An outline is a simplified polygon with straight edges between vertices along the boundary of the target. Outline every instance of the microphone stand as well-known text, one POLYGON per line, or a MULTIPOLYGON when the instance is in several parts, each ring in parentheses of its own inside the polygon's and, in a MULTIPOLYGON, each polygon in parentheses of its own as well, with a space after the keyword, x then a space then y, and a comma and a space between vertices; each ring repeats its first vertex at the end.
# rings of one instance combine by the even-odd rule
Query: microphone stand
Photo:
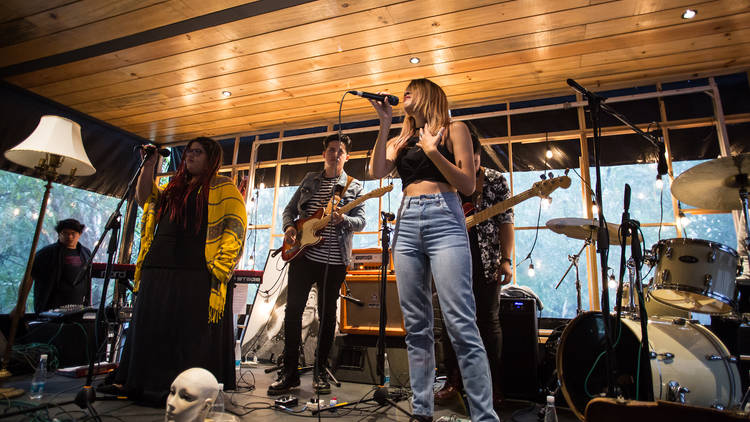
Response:
POLYGON ((384 386, 385 380, 385 372, 384 368, 385 358, 385 339, 387 315, 386 300, 387 271, 389 262, 390 236, 392 230, 387 223, 395 219, 393 213, 381 212, 382 236, 382 241, 380 283, 380 296, 379 300, 380 312, 379 328, 376 355, 376 371, 378 378, 379 386, 374 393, 373 398, 349 403, 342 403, 338 405, 320 409, 316 409, 312 411, 312 415, 319 414, 323 411, 332 411, 339 408, 358 404, 373 401, 377 402, 381 407, 388 405, 392 406, 403 413, 408 416, 410 421, 415 419, 414 415, 405 410, 397 405, 396 401, 390 398, 390 394, 387 387, 384 386))
MULTIPOLYGON (((76 282, 77 284, 83 275, 89 272, 94 258, 107 233, 111 231, 110 239, 107 252, 108 257, 106 264, 101 296, 95 319, 95 342, 94 355, 96 355, 99 347, 98 330, 104 314, 107 290, 112 272, 114 259, 117 249, 121 214, 120 210, 123 204, 128 197, 144 166, 145 162, 149 159, 151 154, 156 153, 156 149, 146 149, 145 154, 129 182, 125 192, 108 220, 106 225, 82 271, 78 275, 76 282)), ((87 409, 97 399, 95 390, 92 386, 96 356, 92 356, 90 352, 89 357, 89 365, 85 384, 75 397, 74 402, 82 409, 87 409)), ((99 399, 112 400, 117 400, 116 396, 99 399)))
MULTIPOLYGON (((598 229, 597 251, 600 255, 600 265, 603 270, 607 268, 607 261, 609 249, 609 238, 603 213, 603 201, 601 188, 600 137, 601 128, 599 118, 600 112, 604 111, 630 128, 660 150, 660 143, 651 135, 646 133, 630 122, 622 115, 604 103, 606 99, 587 90, 572 79, 567 79, 566 83, 588 100, 592 123, 596 174, 596 195, 600 225, 598 229)), ((613 345, 611 317, 609 313, 609 298, 606 271, 602 271, 602 286, 601 305, 603 317, 607 351, 606 365, 607 385, 606 395, 614 398, 619 392, 615 390, 616 366, 613 345)))

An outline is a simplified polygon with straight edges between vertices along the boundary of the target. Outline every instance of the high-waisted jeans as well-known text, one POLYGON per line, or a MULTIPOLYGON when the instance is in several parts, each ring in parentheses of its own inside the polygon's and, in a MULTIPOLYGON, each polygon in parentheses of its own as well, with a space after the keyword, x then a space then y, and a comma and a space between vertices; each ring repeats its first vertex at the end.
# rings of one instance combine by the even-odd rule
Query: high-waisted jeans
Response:
POLYGON ((447 330, 457 356, 466 392, 468 396, 472 421, 499 421, 492 405, 492 384, 487 356, 475 320, 475 303, 472 291, 471 257, 463 212, 457 193, 445 193, 403 197, 393 243, 394 261, 400 303, 404 319, 411 385, 413 392, 413 410, 415 414, 432 416, 434 404, 433 388, 435 372, 434 340, 433 329, 434 319, 431 296, 431 277, 434 281, 447 330))

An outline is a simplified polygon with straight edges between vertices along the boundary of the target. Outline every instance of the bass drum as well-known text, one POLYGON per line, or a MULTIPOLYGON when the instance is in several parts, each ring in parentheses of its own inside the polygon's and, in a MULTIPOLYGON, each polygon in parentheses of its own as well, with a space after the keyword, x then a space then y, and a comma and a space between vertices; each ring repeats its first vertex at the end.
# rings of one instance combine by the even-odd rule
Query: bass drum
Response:
MULTIPOLYGON (((620 325, 621 329, 615 350, 618 373, 617 383, 621 388, 625 398, 649 401, 653 400, 682 401, 689 405, 730 409, 739 405, 741 392, 740 378, 736 363, 730 357, 727 349, 716 336, 704 327, 679 318, 656 316, 648 320, 648 330, 650 362, 642 358, 640 376, 637 370, 641 331, 640 322, 629 318, 623 318, 620 325)), ((557 369, 564 397, 573 412, 581 421, 588 402, 606 390, 606 379, 605 375, 606 357, 602 353, 606 348, 603 316, 601 312, 586 312, 573 319, 563 332, 556 356, 557 369)), ((612 334, 617 339, 618 333, 612 334)))

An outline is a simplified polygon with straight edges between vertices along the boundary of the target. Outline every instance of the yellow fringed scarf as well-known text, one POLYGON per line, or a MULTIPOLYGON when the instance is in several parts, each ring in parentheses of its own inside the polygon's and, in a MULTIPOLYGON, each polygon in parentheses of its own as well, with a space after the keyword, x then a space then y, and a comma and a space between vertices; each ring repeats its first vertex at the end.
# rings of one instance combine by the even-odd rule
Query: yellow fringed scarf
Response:
MULTIPOLYGON (((208 315, 209 323, 217 323, 221 320, 226 302, 227 284, 240 257, 243 248, 247 221, 246 211, 243 198, 230 178, 216 175, 212 181, 208 199, 208 222, 205 252, 207 268, 212 276, 208 315)), ((141 227, 140 249, 136 265, 134 280, 134 291, 138 290, 141 277, 142 264, 153 240, 156 224, 156 202, 162 191, 154 183, 151 193, 144 206, 141 227)))

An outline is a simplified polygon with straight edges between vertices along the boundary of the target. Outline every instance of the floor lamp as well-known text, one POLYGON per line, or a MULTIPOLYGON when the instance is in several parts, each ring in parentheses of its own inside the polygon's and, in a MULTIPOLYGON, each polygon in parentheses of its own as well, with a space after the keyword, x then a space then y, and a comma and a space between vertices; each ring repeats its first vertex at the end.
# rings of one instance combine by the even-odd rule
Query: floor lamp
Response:
POLYGON ((43 115, 35 130, 20 144, 5 152, 5 158, 16 164, 35 169, 35 175, 47 181, 42 200, 25 273, 19 288, 17 305, 12 313, 9 337, 3 357, 0 378, 11 376, 8 366, 10 361, 12 349, 20 318, 25 314, 26 301, 33 283, 31 275, 37 244, 42 227, 52 182, 60 176, 87 176, 96 173, 87 156, 82 142, 80 125, 68 119, 52 115, 43 115))

